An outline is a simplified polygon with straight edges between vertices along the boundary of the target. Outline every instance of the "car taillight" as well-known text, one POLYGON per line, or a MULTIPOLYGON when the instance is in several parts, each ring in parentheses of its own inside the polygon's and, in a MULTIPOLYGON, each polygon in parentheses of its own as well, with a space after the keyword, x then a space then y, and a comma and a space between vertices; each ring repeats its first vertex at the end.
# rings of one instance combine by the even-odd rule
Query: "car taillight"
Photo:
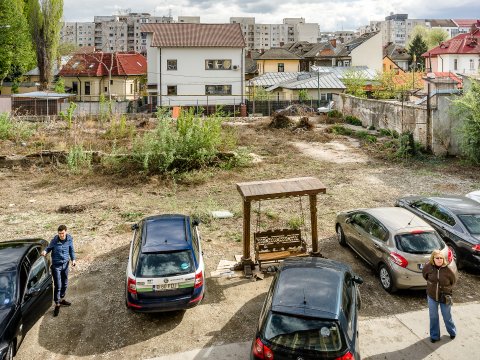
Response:
POLYGON ((127 288, 129 293, 133 294, 137 294, 136 284, 136 280, 129 277, 128 276, 127 288))
POLYGON ((202 286, 203 284, 203 272, 201 271, 197 273, 196 273, 195 277, 195 281, 194 288, 198 288, 202 286))
POLYGON ((450 263, 454 260, 453 257, 453 253, 451 249, 451 248, 448 247, 448 252, 446 253, 448 253, 447 257, 448 263, 450 263))
POLYGON ((351 352, 347 352, 346 354, 341 357, 334 359, 337 360, 353 360, 355 359, 352 353, 351 352))
POLYGON ((253 345, 252 351, 254 356, 259 359, 263 359, 272 360, 274 359, 273 353, 270 348, 263 344, 261 340, 258 337, 253 345))
POLYGON ((408 262, 405 258, 398 254, 394 252, 390 252, 390 257, 394 263, 404 268, 406 268, 408 264, 408 262))
POLYGON ((472 248, 473 251, 477 251, 480 252, 480 244, 476 244, 478 245, 474 245, 472 248))

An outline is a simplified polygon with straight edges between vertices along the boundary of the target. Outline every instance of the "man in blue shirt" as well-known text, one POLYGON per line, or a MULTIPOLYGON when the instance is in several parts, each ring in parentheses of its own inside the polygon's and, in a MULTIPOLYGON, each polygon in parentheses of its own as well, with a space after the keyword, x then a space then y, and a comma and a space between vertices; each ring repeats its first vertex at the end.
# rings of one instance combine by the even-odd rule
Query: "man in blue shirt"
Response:
POLYGON ((66 225, 60 225, 58 228, 58 234, 50 242, 50 243, 40 255, 45 256, 50 252, 52 252, 52 263, 51 268, 54 284, 54 299, 55 303, 54 316, 58 316, 61 305, 68 306, 72 304, 65 300, 65 296, 68 284, 68 280, 69 262, 72 261, 72 266, 76 266, 75 255, 72 236, 68 234, 66 225))

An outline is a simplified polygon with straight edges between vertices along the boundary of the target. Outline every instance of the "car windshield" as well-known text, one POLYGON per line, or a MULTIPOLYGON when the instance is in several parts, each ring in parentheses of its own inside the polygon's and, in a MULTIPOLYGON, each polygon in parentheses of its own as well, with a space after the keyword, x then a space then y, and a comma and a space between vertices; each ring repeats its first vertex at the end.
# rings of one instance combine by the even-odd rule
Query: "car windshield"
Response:
POLYGON ((441 249, 445 246, 443 242, 438 235, 434 232, 414 232, 401 234, 395 236, 395 240, 397 249, 406 253, 415 254, 430 254, 433 250, 437 249, 441 249))
POLYGON ((182 250, 182 251, 159 253, 152 253, 142 254, 139 261, 137 277, 163 277, 181 275, 195 272, 194 264, 190 250, 182 250))
POLYGON ((2 272, 0 275, 0 308, 10 306, 14 303, 15 299, 16 277, 14 272, 2 272))
POLYGON ((300 317, 290 315, 274 313, 270 313, 264 327, 263 334, 265 339, 275 344, 289 349, 298 350, 303 350, 317 352, 334 352, 339 351, 342 347, 342 338, 340 334, 340 330, 336 322, 332 321, 300 317))
POLYGON ((480 214, 466 214, 464 215, 458 215, 458 216, 462 222, 469 232, 471 234, 477 235, 480 234, 480 214))

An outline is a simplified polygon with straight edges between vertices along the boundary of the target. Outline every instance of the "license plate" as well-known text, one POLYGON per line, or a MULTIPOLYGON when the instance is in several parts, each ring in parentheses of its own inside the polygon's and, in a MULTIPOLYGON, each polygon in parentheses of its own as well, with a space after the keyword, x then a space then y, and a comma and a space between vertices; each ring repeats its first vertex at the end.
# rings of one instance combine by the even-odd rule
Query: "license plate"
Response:
POLYGON ((178 288, 178 284, 174 283, 167 283, 169 284, 164 284, 156 285, 155 288, 156 291, 161 291, 177 289, 178 288))
POLYGON ((424 264, 418 264, 418 268, 421 270, 424 268, 424 264))

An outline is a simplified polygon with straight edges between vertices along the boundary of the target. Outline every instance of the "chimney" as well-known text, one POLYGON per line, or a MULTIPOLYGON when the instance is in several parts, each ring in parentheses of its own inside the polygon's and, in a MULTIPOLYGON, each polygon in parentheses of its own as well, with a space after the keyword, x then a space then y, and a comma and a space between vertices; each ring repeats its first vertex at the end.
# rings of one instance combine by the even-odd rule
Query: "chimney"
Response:
POLYGON ((336 48, 336 39, 334 38, 332 39, 329 40, 329 41, 332 46, 332 47, 336 48))

